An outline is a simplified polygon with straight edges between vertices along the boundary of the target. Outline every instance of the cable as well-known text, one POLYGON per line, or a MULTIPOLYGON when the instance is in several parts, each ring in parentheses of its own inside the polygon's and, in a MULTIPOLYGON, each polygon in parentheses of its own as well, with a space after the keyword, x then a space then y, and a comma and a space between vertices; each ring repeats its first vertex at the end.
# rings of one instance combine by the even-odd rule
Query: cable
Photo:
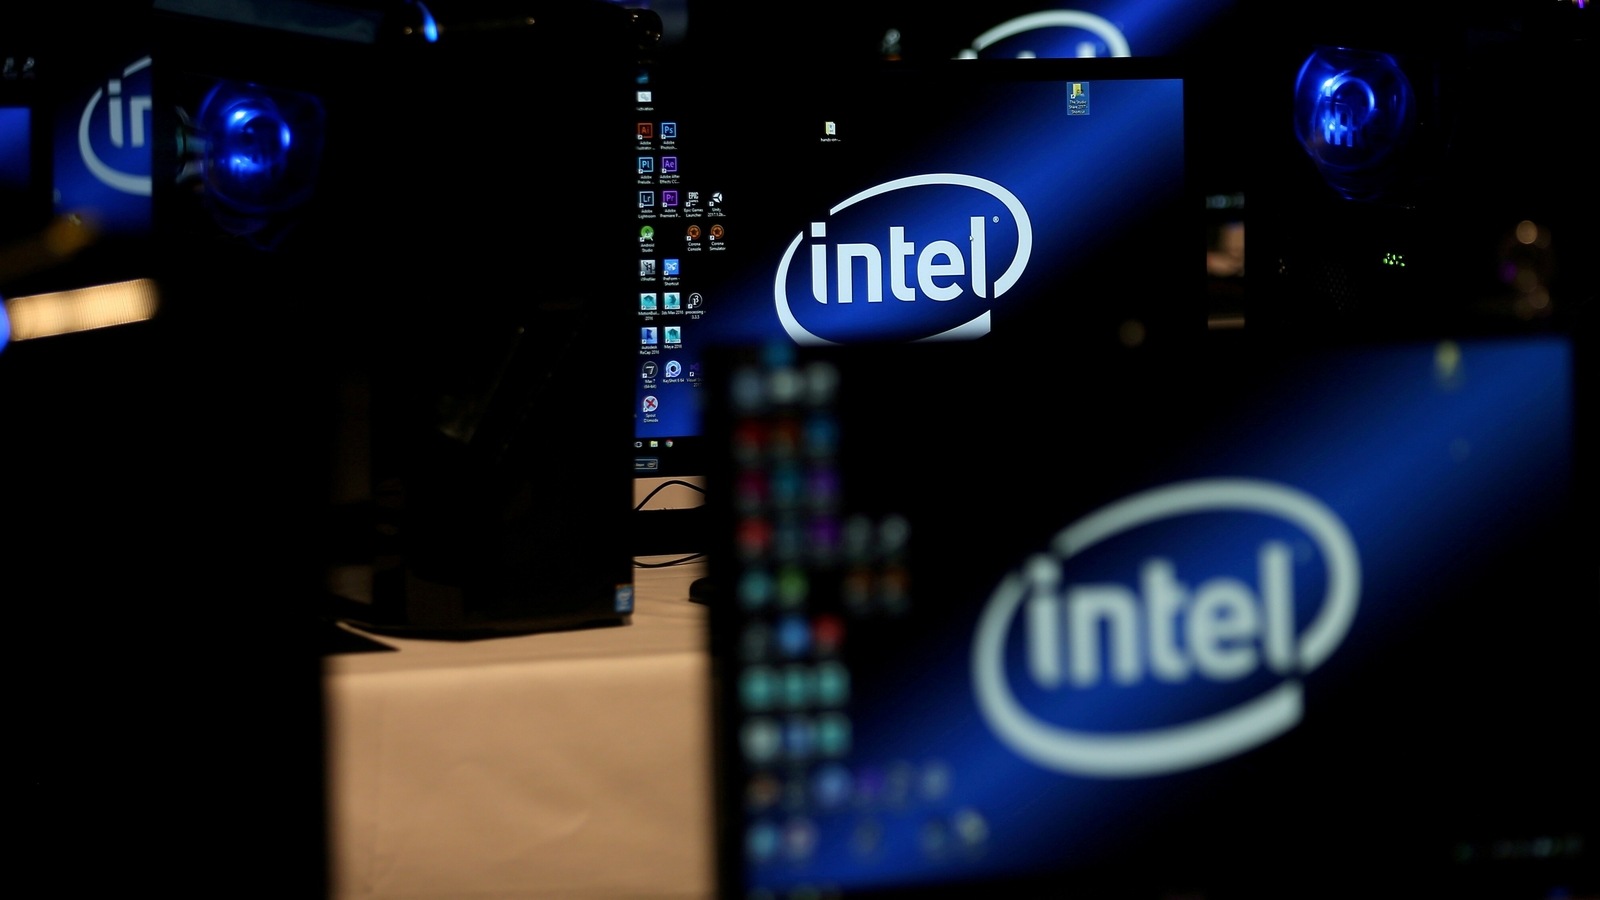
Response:
MULTIPOLYGON (((657 493, 670 486, 679 486, 691 489, 704 495, 705 491, 701 486, 690 482, 676 479, 668 479, 656 485, 634 508, 635 512, 644 511, 644 507, 657 493)), ((642 563, 635 560, 634 564, 635 568, 657 568, 668 567, 686 564, 703 558, 706 553, 698 552, 676 559, 668 561, 654 563, 642 563)))
POLYGON ((669 479, 657 485, 635 506, 634 511, 641 511, 644 507, 657 493, 670 486, 680 486, 689 488, 702 494, 706 493, 703 488, 691 482, 675 479, 669 479))
POLYGON ((636 559, 633 564, 637 568, 657 568, 677 566, 696 561, 706 556, 704 552, 699 552, 673 560, 653 563, 644 563, 640 562, 636 559))

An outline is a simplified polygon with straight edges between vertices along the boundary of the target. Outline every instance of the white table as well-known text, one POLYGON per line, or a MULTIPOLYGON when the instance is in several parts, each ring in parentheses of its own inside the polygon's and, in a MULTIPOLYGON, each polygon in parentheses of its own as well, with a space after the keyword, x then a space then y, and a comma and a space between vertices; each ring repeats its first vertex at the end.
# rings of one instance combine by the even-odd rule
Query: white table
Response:
POLYGON ((713 893, 707 608, 688 599, 688 584, 706 571, 698 561, 681 567, 636 569, 636 610, 629 625, 457 642, 373 636, 399 651, 334 655, 325 664, 331 899, 520 900, 524 898, 703 898, 713 893))

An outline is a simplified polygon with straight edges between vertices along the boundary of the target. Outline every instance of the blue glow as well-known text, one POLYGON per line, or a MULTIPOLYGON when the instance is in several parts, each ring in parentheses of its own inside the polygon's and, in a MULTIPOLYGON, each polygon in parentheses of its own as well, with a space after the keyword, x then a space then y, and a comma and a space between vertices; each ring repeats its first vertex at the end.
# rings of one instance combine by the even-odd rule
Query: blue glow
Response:
POLYGON ((437 42, 439 35, 437 22, 430 10, 422 2, 417 2, 416 5, 422 16, 422 29, 424 38, 431 43, 437 42))
POLYGON ((320 102, 315 97, 243 83, 221 82, 204 98, 197 121, 204 153, 206 184, 213 197, 237 213, 257 215, 287 210, 305 201, 314 187, 323 136, 323 114, 320 102))
POLYGON ((0 297, 0 351, 3 351, 6 346, 8 346, 11 334, 11 325, 9 319, 8 309, 3 297, 0 297))
POLYGON ((276 117, 274 111, 268 107, 251 107, 234 110, 229 116, 227 129, 216 138, 219 147, 218 156, 227 160, 231 172, 242 177, 269 176, 284 165, 289 149, 289 127, 276 117))
POLYGON ((1329 186, 1348 199, 1364 200, 1377 199, 1396 177, 1399 164, 1415 129, 1416 101, 1410 82, 1397 60, 1389 54, 1327 47, 1317 49, 1302 64, 1294 90, 1294 124, 1296 135, 1329 186))

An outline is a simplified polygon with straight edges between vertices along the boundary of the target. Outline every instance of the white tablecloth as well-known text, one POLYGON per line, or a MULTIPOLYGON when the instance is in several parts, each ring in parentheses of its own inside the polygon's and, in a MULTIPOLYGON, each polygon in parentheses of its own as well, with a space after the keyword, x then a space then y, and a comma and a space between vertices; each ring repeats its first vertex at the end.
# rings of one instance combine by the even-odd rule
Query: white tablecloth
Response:
POLYGON ((330 655, 326 663, 331 891, 333 899, 404 898, 408 900, 521 900, 525 898, 702 898, 712 894, 712 836, 706 607, 688 600, 688 585, 705 567, 695 564, 636 571, 636 610, 629 625, 458 642, 373 636, 399 651, 330 655))

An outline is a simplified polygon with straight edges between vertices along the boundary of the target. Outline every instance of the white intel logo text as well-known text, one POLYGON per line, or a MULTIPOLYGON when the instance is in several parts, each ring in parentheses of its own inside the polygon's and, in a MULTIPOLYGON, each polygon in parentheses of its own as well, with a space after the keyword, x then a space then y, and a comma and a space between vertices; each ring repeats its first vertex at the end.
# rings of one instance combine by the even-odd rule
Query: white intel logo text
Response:
POLYGON ((1049 549, 1006 577, 991 596, 979 619, 972 652, 972 680, 981 713, 998 738, 1019 755, 1047 768, 1076 775, 1121 778, 1168 774, 1219 761, 1265 743, 1295 726, 1303 716, 1303 690, 1298 678, 1324 662, 1341 643, 1355 618, 1360 590, 1360 563, 1353 540, 1343 522, 1317 498, 1284 485, 1249 479, 1206 479, 1166 485, 1122 499, 1087 516, 1058 533, 1049 549), (1294 621, 1292 562, 1288 545, 1266 540, 1257 551, 1258 586, 1220 575, 1191 586, 1180 581, 1172 561, 1153 552, 1141 564, 1137 584, 1064 584, 1066 562, 1115 535, 1164 520, 1212 512, 1242 512, 1269 515, 1292 524, 1312 539, 1325 564, 1326 588, 1314 618, 1299 632, 1294 621), (1028 676, 1040 690, 1087 690, 1102 683, 1133 686, 1149 678, 1178 690, 1192 678, 1232 682, 1265 669, 1282 680, 1262 694, 1232 708, 1180 724, 1135 731, 1099 732, 1069 729, 1041 720, 1023 707, 1007 680, 1004 649, 1015 622, 1024 630, 1028 676))
POLYGON ((148 83, 151 58, 146 56, 125 67, 120 78, 111 78, 89 98, 79 118, 77 133, 79 152, 84 165, 95 178, 112 189, 137 196, 150 196, 152 191, 146 123, 151 111, 152 97, 147 93, 131 93, 125 89, 136 80, 142 86, 148 83), (92 135, 95 127, 100 127, 114 150, 133 148, 145 172, 121 172, 96 152, 92 135))
MULTIPOLYGON (((951 238, 928 241, 922 247, 907 239, 904 225, 888 226, 886 250, 873 243, 840 243, 829 248, 826 222, 812 222, 808 230, 813 242, 809 248, 811 299, 826 306, 833 280, 837 304, 853 304, 862 293, 866 303, 885 303, 883 273, 887 265, 890 294, 899 302, 915 302, 920 295, 937 302, 951 301, 970 290, 976 297, 993 301, 1012 287, 1021 276, 1031 254, 1032 230, 1028 213, 1014 194, 993 181, 962 174, 943 173, 914 176, 890 181, 858 193, 829 209, 830 217, 863 201, 899 190, 944 185, 977 189, 999 200, 1011 215, 1017 230, 1016 252, 1008 267, 990 282, 987 235, 988 221, 984 216, 968 217, 969 234, 960 235, 967 249, 951 238), (853 263, 860 259, 866 273, 859 293, 853 275, 853 263), (956 278, 966 278, 965 288, 956 278)), ((791 264, 808 234, 802 231, 787 247, 777 271, 774 286, 776 311, 783 328, 798 345, 833 344, 800 324, 792 309, 787 286, 791 264)), ((990 313, 986 308, 967 322, 919 340, 967 340, 989 333, 990 313)))

